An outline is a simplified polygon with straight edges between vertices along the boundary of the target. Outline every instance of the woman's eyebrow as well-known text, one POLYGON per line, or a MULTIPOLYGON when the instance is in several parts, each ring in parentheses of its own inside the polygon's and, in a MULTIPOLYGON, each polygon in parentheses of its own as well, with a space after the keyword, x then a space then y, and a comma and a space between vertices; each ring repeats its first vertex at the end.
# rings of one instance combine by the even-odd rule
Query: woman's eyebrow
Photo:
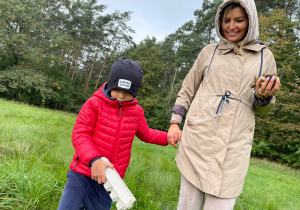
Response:
MULTIPOLYGON (((234 19, 245 18, 247 17, 245 16, 242 16, 238 17, 234 18, 234 19)), ((226 17, 223 19, 229 19, 231 18, 226 18, 226 17)))

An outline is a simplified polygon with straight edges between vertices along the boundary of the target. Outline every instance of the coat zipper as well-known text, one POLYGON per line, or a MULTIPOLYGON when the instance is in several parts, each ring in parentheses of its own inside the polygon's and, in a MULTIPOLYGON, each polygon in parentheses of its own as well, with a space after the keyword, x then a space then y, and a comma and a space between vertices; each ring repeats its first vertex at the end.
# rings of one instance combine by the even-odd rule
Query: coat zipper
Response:
POLYGON ((117 136, 116 140, 114 144, 113 151, 111 155, 111 160, 113 160, 116 152, 117 150, 117 146, 119 143, 121 132, 122 116, 122 107, 121 105, 119 109, 118 120, 118 125, 117 136))
POLYGON ((73 166, 73 169, 75 169, 76 165, 77 165, 79 160, 79 156, 77 155, 76 161, 73 166))

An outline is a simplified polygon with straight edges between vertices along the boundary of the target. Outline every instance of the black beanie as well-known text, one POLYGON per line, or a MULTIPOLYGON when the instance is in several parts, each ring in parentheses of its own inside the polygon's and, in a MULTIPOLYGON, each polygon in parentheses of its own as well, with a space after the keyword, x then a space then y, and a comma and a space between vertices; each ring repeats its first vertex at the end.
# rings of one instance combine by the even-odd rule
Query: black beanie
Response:
POLYGON ((125 57, 121 57, 112 65, 111 70, 109 75, 108 86, 108 90, 109 92, 114 89, 118 89, 126 91, 133 95, 134 99, 136 96, 142 81, 143 73, 142 66, 140 62, 129 60, 131 59, 126 59, 125 57))

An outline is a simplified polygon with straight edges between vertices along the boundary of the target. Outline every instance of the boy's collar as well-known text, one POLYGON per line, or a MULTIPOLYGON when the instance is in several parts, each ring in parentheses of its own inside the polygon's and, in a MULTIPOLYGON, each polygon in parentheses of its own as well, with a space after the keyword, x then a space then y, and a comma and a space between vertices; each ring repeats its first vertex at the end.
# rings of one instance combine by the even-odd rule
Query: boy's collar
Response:
MULTIPOLYGON (((117 100, 111 97, 111 93, 112 92, 108 91, 108 83, 106 83, 103 88, 103 92, 105 96, 111 100, 116 101, 117 101, 117 100)), ((134 97, 131 101, 127 101, 130 102, 134 101, 134 99, 135 99, 134 97)), ((123 103, 125 102, 120 102, 123 103)))

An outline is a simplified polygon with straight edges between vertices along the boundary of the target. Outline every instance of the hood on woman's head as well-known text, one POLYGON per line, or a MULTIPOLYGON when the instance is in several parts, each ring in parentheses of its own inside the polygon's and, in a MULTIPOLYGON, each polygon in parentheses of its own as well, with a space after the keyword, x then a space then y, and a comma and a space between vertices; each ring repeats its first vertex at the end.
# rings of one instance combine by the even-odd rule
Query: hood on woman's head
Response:
POLYGON ((222 43, 228 43, 228 41, 221 32, 221 14, 224 9, 225 8, 230 4, 237 3, 244 8, 248 16, 249 24, 247 33, 243 40, 243 44, 245 45, 246 44, 253 43, 257 41, 259 36, 259 28, 257 11, 256 6, 254 0, 224 0, 224 1, 219 7, 216 14, 215 20, 215 24, 216 32, 222 43))

